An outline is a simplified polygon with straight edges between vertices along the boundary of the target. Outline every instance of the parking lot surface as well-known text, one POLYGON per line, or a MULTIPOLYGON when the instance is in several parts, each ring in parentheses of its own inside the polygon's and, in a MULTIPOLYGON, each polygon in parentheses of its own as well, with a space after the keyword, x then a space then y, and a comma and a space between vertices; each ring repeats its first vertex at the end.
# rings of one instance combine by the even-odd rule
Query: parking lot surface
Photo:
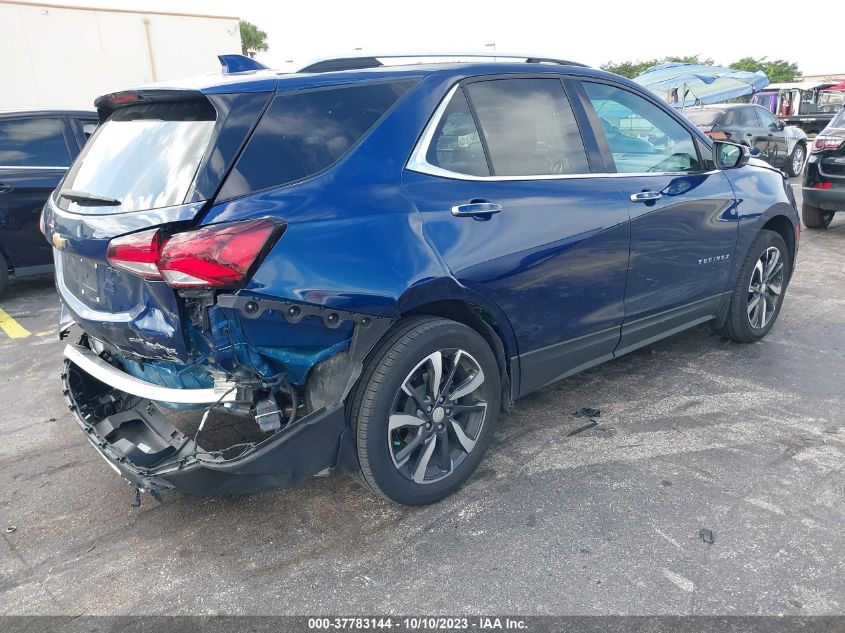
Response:
POLYGON ((477 473, 459 493, 429 508, 402 508, 367 493, 347 476, 315 478, 296 488, 253 496, 206 498, 170 493, 160 506, 145 494, 142 507, 130 508, 131 490, 93 451, 66 408, 59 383, 62 343, 57 338, 58 302, 50 280, 18 283, 0 305, 30 335, 12 338, 0 330, 0 614, 260 614, 363 613, 434 614, 485 613, 546 614, 845 614, 845 397, 845 217, 837 216, 828 232, 804 232, 795 273, 778 323, 764 341, 744 346, 724 341, 705 325, 556 384, 520 402, 501 423, 492 447, 477 473), (585 406, 601 410, 595 425, 572 414, 585 406))

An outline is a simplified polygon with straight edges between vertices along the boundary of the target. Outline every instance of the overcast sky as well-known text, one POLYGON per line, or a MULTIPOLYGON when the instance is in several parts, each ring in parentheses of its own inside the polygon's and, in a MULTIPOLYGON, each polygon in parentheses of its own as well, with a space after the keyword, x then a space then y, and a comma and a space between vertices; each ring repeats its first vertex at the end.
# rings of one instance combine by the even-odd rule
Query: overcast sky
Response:
POLYGON ((269 51, 258 57, 264 64, 285 69, 290 58, 298 65, 316 58, 337 55, 352 55, 359 46, 363 53, 490 51, 484 46, 495 42, 498 52, 524 53, 575 60, 595 67, 605 62, 699 54, 726 65, 745 56, 779 58, 797 62, 803 74, 845 73, 845 57, 835 52, 837 44, 818 26, 819 38, 812 37, 815 20, 806 22, 794 17, 794 4, 778 0, 645 0, 509 1, 410 0, 312 0, 307 2, 287 0, 51 0, 62 4, 233 15, 251 21, 268 33, 269 51))

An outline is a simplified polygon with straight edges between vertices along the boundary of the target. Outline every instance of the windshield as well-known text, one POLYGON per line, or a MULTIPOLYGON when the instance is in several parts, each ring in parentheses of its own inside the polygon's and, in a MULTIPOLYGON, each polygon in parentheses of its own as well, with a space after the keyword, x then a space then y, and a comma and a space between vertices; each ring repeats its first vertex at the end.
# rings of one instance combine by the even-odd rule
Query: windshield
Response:
POLYGON ((725 111, 721 110, 704 109, 694 110, 685 110, 683 114, 696 126, 711 126, 716 124, 723 115, 725 111))
POLYGON ((215 123, 215 110, 206 100, 135 105, 119 109, 94 133, 69 172, 60 190, 75 192, 75 199, 58 196, 58 205, 66 210, 84 213, 119 213, 159 208, 185 203, 199 165, 207 148, 215 123), (113 200, 109 205, 98 205, 97 200, 113 200), (82 194, 89 194, 87 201, 82 194))

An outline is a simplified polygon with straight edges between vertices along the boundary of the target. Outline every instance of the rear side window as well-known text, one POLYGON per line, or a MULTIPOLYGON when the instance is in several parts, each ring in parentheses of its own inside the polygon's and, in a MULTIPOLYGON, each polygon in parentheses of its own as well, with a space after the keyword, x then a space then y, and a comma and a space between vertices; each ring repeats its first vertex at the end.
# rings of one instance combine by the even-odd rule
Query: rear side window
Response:
POLYGON ((468 85, 469 95, 477 115, 489 152, 493 174, 497 176, 519 176, 572 174, 589 173, 589 167, 583 143, 569 103, 559 80, 555 78, 507 79, 477 82, 468 85))
POLYGON ((0 167, 66 167, 70 165, 70 157, 64 133, 65 126, 62 119, 38 117, 0 120, 0 167))
POLYGON ((721 119, 725 112, 721 110, 708 110, 702 109, 700 110, 687 110, 684 114, 692 123, 698 126, 713 126, 721 119))
POLYGON ((373 126, 398 99, 417 83, 415 79, 369 84, 363 84, 285 93, 278 95, 260 121, 247 146, 224 184, 219 198, 225 199, 301 180, 323 171, 345 155, 373 126))
POLYGON ((454 172, 476 176, 489 176, 490 172, 486 160, 477 127, 468 105, 466 97, 462 89, 458 89, 449 103, 440 120, 426 155, 426 162, 434 166, 454 172))
MULTIPOLYGON (((216 111, 206 99, 182 102, 163 102, 128 106, 117 110, 99 127, 86 144, 67 176, 63 189, 71 189, 121 201, 117 206, 98 207, 86 204, 85 213, 117 213, 166 207, 184 203, 189 194, 199 165, 208 147, 215 123, 216 111)), ((59 207, 73 211, 78 210, 79 204, 59 196, 59 207)))

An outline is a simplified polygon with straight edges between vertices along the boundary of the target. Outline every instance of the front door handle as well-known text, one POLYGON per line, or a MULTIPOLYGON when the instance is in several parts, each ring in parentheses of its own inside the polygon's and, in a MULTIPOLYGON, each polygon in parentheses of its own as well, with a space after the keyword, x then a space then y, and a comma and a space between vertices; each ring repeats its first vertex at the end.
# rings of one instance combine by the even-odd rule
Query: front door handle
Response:
POLYGON ((653 191, 642 191, 642 192, 631 194, 630 199, 633 202, 639 202, 644 203, 653 202, 660 199, 663 195, 659 192, 653 191))
POLYGON ((474 200, 468 203, 454 206, 451 209, 452 215, 456 217, 488 217, 493 214, 500 213, 503 209, 502 205, 484 200, 474 200))
POLYGON ((0 193, 4 193, 11 192, 13 189, 12 185, 11 185, 7 183, 0 183, 0 193))

